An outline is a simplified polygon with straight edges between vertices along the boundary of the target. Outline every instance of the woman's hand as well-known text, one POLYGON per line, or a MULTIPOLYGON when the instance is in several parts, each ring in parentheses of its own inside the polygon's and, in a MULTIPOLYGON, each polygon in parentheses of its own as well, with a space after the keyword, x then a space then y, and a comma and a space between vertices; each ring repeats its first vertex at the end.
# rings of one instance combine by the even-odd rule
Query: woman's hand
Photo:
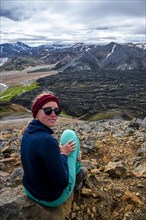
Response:
POLYGON ((75 148, 76 142, 73 142, 73 140, 68 141, 63 147, 61 144, 61 142, 59 146, 60 150, 60 154, 63 154, 67 156, 73 151, 75 150, 75 148))

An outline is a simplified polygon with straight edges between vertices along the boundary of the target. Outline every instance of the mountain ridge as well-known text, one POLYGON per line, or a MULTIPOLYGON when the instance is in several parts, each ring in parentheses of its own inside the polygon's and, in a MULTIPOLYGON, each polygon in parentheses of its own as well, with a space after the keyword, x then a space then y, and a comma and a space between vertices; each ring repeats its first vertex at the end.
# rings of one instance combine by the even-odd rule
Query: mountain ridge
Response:
MULTIPOLYGON (((15 62, 17 65, 17 58, 24 60, 25 59, 28 66, 32 64, 32 60, 37 64, 37 62, 44 64, 56 64, 56 70, 58 67, 58 61, 60 65, 64 70, 66 65, 72 67, 71 63, 73 63, 72 59, 78 59, 79 54, 85 56, 85 53, 89 55, 88 58, 93 61, 98 60, 96 68, 99 68, 99 65, 102 69, 121 70, 131 70, 136 69, 134 70, 146 69, 146 44, 120 44, 113 42, 109 42, 111 43, 105 45, 77 43, 73 45, 58 45, 54 44, 50 45, 43 45, 35 47, 31 47, 21 42, 18 42, 14 44, 0 44, 1 59, 7 58, 3 64, 0 68, 2 70, 7 70, 7 66, 15 62), (15 61, 13 60, 15 56, 15 61)), ((87 60, 86 58, 85 61, 80 63, 80 68, 83 69, 87 60)), ((19 61, 18 70, 19 68, 23 69, 24 68, 19 61)))

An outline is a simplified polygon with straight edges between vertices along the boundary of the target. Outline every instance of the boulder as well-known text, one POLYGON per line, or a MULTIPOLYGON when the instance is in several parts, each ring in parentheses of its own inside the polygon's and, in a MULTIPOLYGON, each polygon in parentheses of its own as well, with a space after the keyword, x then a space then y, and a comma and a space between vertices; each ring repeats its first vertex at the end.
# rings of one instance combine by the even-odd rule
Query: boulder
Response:
POLYGON ((11 188, 9 187, 1 189, 0 205, 0 220, 25 220, 29 219, 42 220, 64 220, 69 219, 69 216, 71 211, 71 207, 73 199, 73 193, 70 197, 64 204, 58 207, 53 208, 47 207, 40 205, 27 197, 23 191, 22 185, 19 186, 15 188, 11 188))

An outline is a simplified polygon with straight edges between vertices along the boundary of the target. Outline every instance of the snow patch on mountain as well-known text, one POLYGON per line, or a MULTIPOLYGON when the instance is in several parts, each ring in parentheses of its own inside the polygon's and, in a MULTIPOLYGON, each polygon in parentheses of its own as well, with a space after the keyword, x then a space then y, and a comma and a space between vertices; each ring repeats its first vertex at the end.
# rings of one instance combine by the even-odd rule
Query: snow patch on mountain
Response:
POLYGON ((127 64, 126 63, 119 65, 117 68, 117 70, 130 70, 134 69, 127 64))
POLYGON ((105 61, 113 52, 114 54, 114 51, 116 47, 116 45, 114 45, 110 53, 108 54, 107 55, 103 61, 105 61))
POLYGON ((1 66, 8 61, 8 58, 4 57, 6 58, 0 58, 0 66, 1 66))
POLYGON ((0 83, 0 93, 3 93, 8 87, 6 84, 2 83, 0 83))

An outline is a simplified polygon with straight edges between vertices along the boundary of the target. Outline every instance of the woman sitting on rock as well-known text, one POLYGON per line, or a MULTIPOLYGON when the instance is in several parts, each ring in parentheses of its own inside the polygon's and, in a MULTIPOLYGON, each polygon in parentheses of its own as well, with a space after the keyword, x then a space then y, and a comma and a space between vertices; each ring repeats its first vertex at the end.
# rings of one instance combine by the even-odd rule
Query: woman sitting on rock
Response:
POLYGON ((59 106, 59 102, 56 96, 51 94, 45 93, 37 96, 32 106, 32 113, 34 118, 28 125, 23 135, 21 143, 21 159, 24 172, 23 181, 24 190, 28 197, 34 200, 40 204, 51 207, 55 207, 60 205, 66 201, 69 197, 74 189, 79 190, 82 186, 83 182, 87 176, 87 170, 82 167, 80 159, 80 147, 79 138, 73 130, 65 130, 62 135, 60 139, 60 144, 58 144, 56 140, 53 136, 53 132, 52 128, 55 124, 57 120, 58 116, 61 112, 61 110, 59 106))

